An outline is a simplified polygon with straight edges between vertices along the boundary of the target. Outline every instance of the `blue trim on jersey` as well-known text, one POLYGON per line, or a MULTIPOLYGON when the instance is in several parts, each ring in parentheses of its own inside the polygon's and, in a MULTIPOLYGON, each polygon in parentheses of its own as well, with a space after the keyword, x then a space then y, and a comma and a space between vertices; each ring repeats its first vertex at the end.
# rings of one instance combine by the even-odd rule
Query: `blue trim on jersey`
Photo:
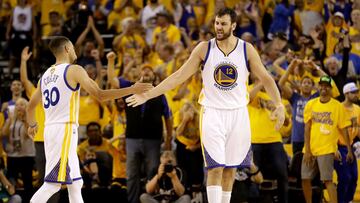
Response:
POLYGON ((244 42, 244 55, 245 59, 246 67, 249 73, 250 73, 250 69, 247 57, 246 44, 245 40, 244 42))
MULTIPOLYGON (((206 62, 210 53, 211 45, 211 40, 209 40, 208 43, 208 48, 205 58, 203 62, 203 64, 204 66, 206 62)), ((202 68, 203 70, 203 65, 202 68)))
POLYGON ((69 63, 65 68, 64 73, 63 75, 64 79, 66 85, 70 90, 75 91, 79 90, 80 86, 79 82, 75 88, 73 88, 71 87, 68 82, 66 78, 66 74, 68 69, 70 65, 69 63))

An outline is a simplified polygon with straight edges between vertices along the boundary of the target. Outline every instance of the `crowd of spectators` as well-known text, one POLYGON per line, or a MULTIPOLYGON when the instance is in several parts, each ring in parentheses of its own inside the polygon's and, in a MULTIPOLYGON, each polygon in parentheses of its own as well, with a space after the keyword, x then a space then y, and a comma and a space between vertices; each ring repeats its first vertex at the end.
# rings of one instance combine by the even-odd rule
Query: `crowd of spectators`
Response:
MULTIPOLYGON (((8 72, 0 71, 10 83, 9 91, 1 91, 0 133, 2 144, 0 148, 0 202, 27 202, 36 188, 43 184, 45 163, 41 125, 37 136, 32 140, 27 136, 26 105, 43 72, 56 61, 46 46, 53 36, 65 35, 73 42, 78 56, 77 64, 82 65, 91 78, 103 89, 128 87, 138 81, 157 84, 181 67, 199 42, 209 40, 214 37, 214 15, 219 8, 226 7, 234 8, 238 16, 234 35, 255 46, 265 66, 277 83, 287 110, 285 125, 277 132, 274 127, 275 122, 271 114, 275 107, 259 81, 250 73, 249 84, 249 112, 252 134, 252 164, 238 169, 231 202, 268 202, 309 201, 323 198, 316 188, 327 188, 331 202, 351 202, 354 196, 358 175, 352 147, 359 138, 360 111, 358 98, 360 66, 360 0, 212 0, 42 0, 0 0, 0 60, 8 61, 8 72), (332 173, 333 169, 338 173, 337 187, 333 184, 332 173), (300 198, 292 199, 294 188, 300 189, 300 198), (290 144, 292 149, 284 151, 284 144, 290 144)), ((124 98, 102 104, 81 89, 79 119, 79 142, 78 153, 84 181, 84 196, 85 202, 172 202, 206 202, 204 182, 204 172, 199 127, 199 105, 196 100, 201 91, 201 66, 199 72, 186 82, 173 90, 134 108, 126 106, 124 98)), ((50 202, 63 202, 61 195, 54 195, 50 202)), ((37 119, 43 119, 42 111, 40 106, 37 110, 37 119)))

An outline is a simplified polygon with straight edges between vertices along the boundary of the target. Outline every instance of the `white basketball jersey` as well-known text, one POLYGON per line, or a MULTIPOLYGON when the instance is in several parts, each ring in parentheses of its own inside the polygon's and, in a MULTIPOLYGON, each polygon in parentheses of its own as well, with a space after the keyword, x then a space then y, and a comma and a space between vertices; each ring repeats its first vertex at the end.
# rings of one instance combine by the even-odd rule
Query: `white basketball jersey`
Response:
POLYGON ((249 73, 247 63, 246 48, 246 44, 242 39, 237 39, 237 43, 235 49, 226 56, 217 45, 215 38, 214 38, 209 41, 208 50, 204 62, 204 66, 202 71, 203 87, 199 99, 199 103, 204 106, 220 109, 233 109, 245 106, 248 104, 248 97, 247 86, 249 73))
POLYGON ((80 86, 79 83, 75 89, 71 87, 68 83, 66 79, 66 74, 69 64, 58 64, 50 67, 43 75, 40 80, 40 84, 42 96, 42 101, 45 113, 45 125, 54 124, 59 124, 72 123, 78 125, 79 103, 79 90, 80 86))

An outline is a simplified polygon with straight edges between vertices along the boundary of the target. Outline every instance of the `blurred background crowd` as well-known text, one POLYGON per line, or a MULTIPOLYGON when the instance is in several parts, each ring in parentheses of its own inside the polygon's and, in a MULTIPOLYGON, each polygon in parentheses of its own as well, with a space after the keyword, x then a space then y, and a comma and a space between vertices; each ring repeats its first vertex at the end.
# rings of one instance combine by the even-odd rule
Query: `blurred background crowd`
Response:
MULTIPOLYGON (((252 164, 238 169, 231 202, 304 202, 301 177, 302 150, 304 146, 304 107, 309 100, 321 96, 330 96, 348 107, 346 113, 351 121, 350 140, 355 152, 359 135, 360 112, 358 94, 360 67, 360 0, 149 0, 0 0, 0 97, 1 109, 0 118, 1 152, 0 177, 0 201, 27 202, 35 190, 42 184, 44 173, 43 138, 42 133, 44 116, 40 106, 36 111, 40 130, 33 141, 27 136, 26 105, 42 73, 56 61, 47 46, 52 37, 62 35, 68 37, 74 44, 78 57, 77 63, 83 67, 102 89, 127 87, 138 81, 157 84, 181 67, 199 42, 209 40, 214 37, 214 15, 219 8, 232 7, 237 13, 237 24, 234 35, 256 47, 266 68, 277 82, 287 110, 285 126, 279 131, 274 130, 275 123, 271 115, 274 106, 262 87, 251 74, 249 81, 249 110, 252 134, 252 164), (330 91, 318 93, 320 77, 330 75, 330 91)), ((123 98, 102 104, 81 90, 79 120, 79 144, 78 151, 84 182, 83 194, 85 202, 151 202, 155 200, 163 202, 206 202, 202 154, 200 142, 198 96, 201 90, 201 67, 199 72, 179 87, 136 108, 127 107, 123 98), (159 182, 153 178, 157 175, 161 175, 159 182)), ((355 192, 358 175, 356 158, 351 164, 346 161, 346 153, 340 150, 346 144, 341 134, 337 138, 339 158, 334 164, 339 202, 349 202, 354 198, 360 200, 360 193, 355 192), (349 167, 352 172, 348 176, 349 167)), ((325 201, 329 199, 320 178, 315 176, 312 187, 314 202, 325 201)), ((52 198, 50 202, 67 202, 65 189, 52 198)), ((309 143, 320 148, 326 144, 327 138, 309 143)))

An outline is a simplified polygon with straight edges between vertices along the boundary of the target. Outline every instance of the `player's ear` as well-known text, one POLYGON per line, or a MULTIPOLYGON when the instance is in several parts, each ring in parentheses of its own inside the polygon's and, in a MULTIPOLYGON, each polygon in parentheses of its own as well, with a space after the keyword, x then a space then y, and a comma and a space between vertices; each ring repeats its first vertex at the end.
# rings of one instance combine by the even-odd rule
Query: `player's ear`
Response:
POLYGON ((232 30, 233 32, 236 28, 237 23, 235 22, 231 24, 232 30))
POLYGON ((69 49, 68 45, 67 46, 65 43, 64 48, 67 53, 69 53, 69 49))

